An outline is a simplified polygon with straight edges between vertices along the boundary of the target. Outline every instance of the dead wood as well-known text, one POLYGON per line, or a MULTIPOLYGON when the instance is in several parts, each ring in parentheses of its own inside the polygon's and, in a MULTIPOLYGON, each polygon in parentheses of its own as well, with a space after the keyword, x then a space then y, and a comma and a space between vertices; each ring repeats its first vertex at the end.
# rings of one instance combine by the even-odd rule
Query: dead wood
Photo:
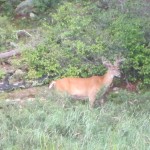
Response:
POLYGON ((15 50, 11 50, 6 52, 0 53, 0 59, 2 59, 6 58, 20 54, 22 52, 18 49, 13 49, 15 50))

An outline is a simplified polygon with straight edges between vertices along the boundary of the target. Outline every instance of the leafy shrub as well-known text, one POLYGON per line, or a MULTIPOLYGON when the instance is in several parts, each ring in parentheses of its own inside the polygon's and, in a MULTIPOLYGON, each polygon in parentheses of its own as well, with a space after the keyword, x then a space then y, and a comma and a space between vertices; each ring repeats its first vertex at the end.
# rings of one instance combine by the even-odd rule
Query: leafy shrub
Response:
MULTIPOLYGON (((44 13, 48 8, 52 8, 51 9, 56 7, 59 4, 60 0, 34 0, 30 3, 33 3, 34 7, 34 10, 35 12, 41 14, 39 13, 44 13)), ((0 10, 1 13, 11 17, 15 15, 15 10, 17 6, 18 5, 23 1, 21 0, 2 0, 2 2, 0 2, 1 9, 0 10)), ((28 4, 25 6, 28 7, 28 4)))
POLYGON ((0 17, 0 46, 1 44, 0 49, 0 51, 7 50, 8 47, 9 49, 9 43, 15 41, 16 39, 16 35, 14 31, 13 33, 14 29, 13 25, 11 25, 7 17, 3 16, 5 17, 0 17))
POLYGON ((1 5, 1 13, 2 13, 8 16, 12 16, 14 13, 15 7, 22 1, 20 0, 12 0, 14 1, 10 0, 4 0, 1 5))
POLYGON ((127 58, 126 65, 124 65, 123 69, 127 79, 133 81, 139 80, 144 82, 144 84, 149 84, 150 82, 149 76, 150 72, 150 68, 148 65, 150 62, 149 55, 150 57, 150 48, 146 46, 145 39, 145 37, 143 27, 144 26, 142 23, 143 20, 138 18, 131 18, 128 16, 120 16, 112 23, 111 30, 111 34, 113 41, 114 47, 117 45, 119 49, 123 49, 123 52, 124 54, 127 58), (129 76, 126 75, 128 74, 129 76))
MULTIPOLYGON (((149 63, 149 53, 150 53, 148 44, 149 42, 146 37, 149 28, 148 23, 148 17, 143 13, 141 18, 135 13, 139 11, 134 8, 138 2, 125 2, 122 9, 119 5, 114 6, 112 2, 107 4, 109 4, 109 8, 107 11, 97 5, 97 3, 94 3, 82 1, 81 3, 75 2, 66 2, 62 5, 59 6, 56 12, 50 14, 50 20, 43 21, 43 30, 45 30, 45 35, 46 39, 44 45, 44 49, 31 52, 28 56, 27 63, 41 76, 45 74, 50 74, 55 75, 48 69, 54 65, 55 70, 58 77, 59 76, 78 76, 85 77, 90 76, 95 74, 100 75, 104 73, 104 68, 101 64, 101 56, 105 56, 111 61, 115 59, 115 56, 121 53, 126 59, 126 60, 122 68, 124 72, 126 78, 131 81, 143 81, 143 83, 148 85, 150 83, 150 79, 148 77, 150 70, 148 65, 149 63), (33 62, 32 57, 35 57, 35 60, 45 60, 44 66, 41 61, 33 62), (50 58, 52 54, 54 61, 52 59, 52 64, 49 65, 51 58, 50 58), (56 53, 54 54, 52 49, 55 49, 56 53), (47 55, 45 58, 45 51, 47 55), (44 55, 44 59, 42 58, 44 55)), ((144 6, 141 7, 144 9, 144 6)))
POLYGON ((38 11, 39 12, 43 12, 50 7, 51 8, 55 8, 60 1, 61 0, 33 0, 34 5, 38 11))
POLYGON ((50 47, 47 47, 41 44, 34 50, 27 51, 24 53, 25 57, 25 61, 28 62, 29 68, 28 77, 30 78, 41 77, 46 74, 50 74, 50 76, 56 76, 56 74, 59 74, 60 66, 59 62, 57 58, 61 57, 60 56, 60 54, 58 50, 57 49, 57 45, 50 45, 50 47))
POLYGON ((5 73, 1 68, 0 70, 0 79, 2 79, 4 77, 5 73))
MULTIPOLYGON (((41 76, 46 73, 51 73, 45 68, 50 68, 51 64, 50 66, 51 54, 54 60, 58 62, 51 65, 57 64, 61 69, 59 70, 55 69, 58 75, 65 76, 80 76, 85 77, 94 74, 98 73, 102 74, 104 71, 104 67, 100 66, 94 66, 100 64, 100 63, 96 61, 100 61, 99 56, 104 52, 103 45, 98 35, 94 30, 94 29, 90 32, 90 28, 92 24, 92 21, 90 16, 88 13, 88 6, 84 8, 82 6, 74 5, 71 3, 66 3, 66 4, 59 7, 57 13, 53 14, 53 17, 54 21, 52 25, 47 24, 44 24, 44 27, 47 33, 45 33, 47 37, 48 36, 46 41, 45 42, 45 47, 42 51, 36 50, 32 52, 27 56, 28 62, 30 65, 28 66, 34 66, 35 71, 39 71, 41 76), (32 57, 35 57, 34 60, 40 60, 39 57, 43 57, 47 50, 49 54, 48 54, 46 59, 42 58, 46 63, 47 61, 46 66, 45 65, 42 69, 42 66, 40 71, 34 63, 32 63, 32 57), (52 53, 57 50, 57 53, 52 53)), ((39 61, 37 63, 40 67, 41 62, 39 61)))

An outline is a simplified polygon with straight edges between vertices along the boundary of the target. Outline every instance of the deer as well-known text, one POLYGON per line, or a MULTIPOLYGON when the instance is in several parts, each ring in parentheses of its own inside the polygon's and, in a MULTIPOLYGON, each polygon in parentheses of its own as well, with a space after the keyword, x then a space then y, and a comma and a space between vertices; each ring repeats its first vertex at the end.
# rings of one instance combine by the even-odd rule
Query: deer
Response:
POLYGON ((120 70, 119 68, 120 62, 124 61, 124 59, 117 58, 113 65, 103 57, 102 56, 102 61, 103 65, 107 68, 107 72, 102 76, 92 76, 87 78, 71 77, 64 77, 66 78, 59 79, 52 81, 49 85, 49 89, 51 89, 53 87, 58 91, 66 93, 71 96, 75 98, 81 99, 88 98, 89 100, 90 108, 93 108, 94 104, 95 101, 98 94, 99 93, 101 93, 101 97, 104 95, 109 88, 113 81, 113 78, 116 77, 120 77, 120 70))

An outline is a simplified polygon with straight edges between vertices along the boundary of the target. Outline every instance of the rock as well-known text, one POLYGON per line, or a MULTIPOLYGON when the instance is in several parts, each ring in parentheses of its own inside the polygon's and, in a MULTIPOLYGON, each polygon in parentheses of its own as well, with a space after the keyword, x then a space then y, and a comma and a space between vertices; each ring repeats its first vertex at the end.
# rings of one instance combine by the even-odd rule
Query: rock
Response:
POLYGON ((26 72, 24 72, 20 69, 17 69, 14 73, 9 79, 9 83, 11 84, 14 83, 12 84, 17 83, 23 80, 25 76, 26 72))
POLYGON ((26 17, 26 15, 27 15, 32 12, 32 11, 34 7, 33 0, 26 0, 22 1, 16 8, 15 11, 17 16, 21 16, 26 17))
POLYGON ((28 32, 25 30, 19 30, 18 29, 17 34, 18 39, 24 37, 32 37, 32 35, 28 32))
POLYGON ((17 69, 14 74, 13 77, 17 79, 23 79, 21 78, 25 75, 25 71, 24 73, 21 69, 17 69))
POLYGON ((29 15, 31 19, 32 17, 32 19, 36 17, 36 15, 35 14, 31 12, 29 15))
POLYGON ((115 93, 119 93, 120 88, 116 87, 114 87, 113 90, 115 93))

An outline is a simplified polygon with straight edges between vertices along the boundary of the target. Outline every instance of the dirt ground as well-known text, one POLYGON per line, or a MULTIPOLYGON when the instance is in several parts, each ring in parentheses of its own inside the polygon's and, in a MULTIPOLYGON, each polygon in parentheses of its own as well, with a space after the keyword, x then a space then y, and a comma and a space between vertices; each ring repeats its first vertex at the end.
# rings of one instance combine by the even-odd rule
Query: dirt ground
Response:
POLYGON ((9 92, 0 93, 0 99, 4 99, 3 100, 7 99, 14 100, 16 99, 25 100, 29 98, 44 97, 48 94, 45 93, 47 93, 49 89, 48 90, 48 86, 43 86, 41 87, 34 87, 26 89, 21 89, 9 92))

